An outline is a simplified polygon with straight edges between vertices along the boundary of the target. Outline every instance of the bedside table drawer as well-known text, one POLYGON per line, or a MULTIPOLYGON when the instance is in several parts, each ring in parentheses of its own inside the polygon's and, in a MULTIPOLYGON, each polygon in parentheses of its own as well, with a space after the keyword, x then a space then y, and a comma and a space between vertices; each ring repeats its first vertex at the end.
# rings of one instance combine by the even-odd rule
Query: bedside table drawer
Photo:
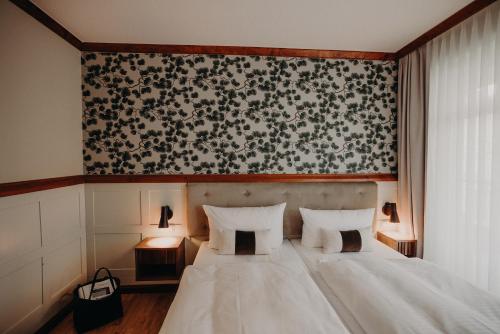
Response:
POLYGON ((135 258, 136 280, 137 281, 179 280, 185 265, 184 252, 184 238, 177 238, 157 237, 155 238, 147 238, 141 241, 135 248, 135 258))
POLYGON ((175 250, 171 251, 172 250, 166 250, 162 251, 156 250, 136 250, 136 257, 138 262, 142 264, 176 264, 176 258, 177 254, 175 250))

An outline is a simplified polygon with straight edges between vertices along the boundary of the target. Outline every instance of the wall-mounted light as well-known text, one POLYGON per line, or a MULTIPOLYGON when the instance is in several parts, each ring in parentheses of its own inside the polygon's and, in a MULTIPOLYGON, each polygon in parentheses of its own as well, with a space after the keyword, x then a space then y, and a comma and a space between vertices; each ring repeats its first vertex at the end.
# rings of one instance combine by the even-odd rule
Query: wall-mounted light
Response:
POLYGON ((396 207, 396 203, 392 203, 386 202, 382 208, 382 212, 386 215, 389 216, 389 222, 392 223, 400 223, 400 222, 396 207))
POLYGON ((173 212, 170 208, 169 206, 162 206, 161 209, 161 214, 158 226, 160 228, 167 228, 169 227, 169 223, 168 220, 172 218, 173 214, 173 212))

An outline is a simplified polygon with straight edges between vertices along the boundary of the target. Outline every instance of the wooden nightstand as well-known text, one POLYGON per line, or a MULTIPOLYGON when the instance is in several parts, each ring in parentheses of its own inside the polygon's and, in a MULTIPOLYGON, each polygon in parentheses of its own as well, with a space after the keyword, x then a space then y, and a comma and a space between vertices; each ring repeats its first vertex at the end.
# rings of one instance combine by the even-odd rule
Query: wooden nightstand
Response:
POLYGON ((135 249, 136 281, 172 280, 179 280, 185 265, 184 250, 184 237, 153 237, 151 238, 146 238, 136 245, 135 249))
POLYGON ((408 257, 416 257, 416 240, 414 239, 402 238, 396 233, 388 231, 384 232, 379 231, 377 234, 377 240, 383 243, 404 255, 408 257))

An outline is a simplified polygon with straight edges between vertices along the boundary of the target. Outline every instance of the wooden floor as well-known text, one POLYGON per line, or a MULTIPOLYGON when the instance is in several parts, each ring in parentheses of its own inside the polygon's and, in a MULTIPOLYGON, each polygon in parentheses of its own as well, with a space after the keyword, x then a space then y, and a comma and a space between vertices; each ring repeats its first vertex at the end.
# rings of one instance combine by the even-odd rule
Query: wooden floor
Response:
MULTIPOLYGON (((166 292, 164 293, 132 293, 122 294, 122 302, 124 310, 124 316, 123 318, 88 333, 122 333, 133 334, 137 333, 152 334, 157 334, 161 326, 176 292, 166 292)), ((73 318, 71 313, 49 333, 54 334, 63 334, 76 333, 73 327, 73 318)))

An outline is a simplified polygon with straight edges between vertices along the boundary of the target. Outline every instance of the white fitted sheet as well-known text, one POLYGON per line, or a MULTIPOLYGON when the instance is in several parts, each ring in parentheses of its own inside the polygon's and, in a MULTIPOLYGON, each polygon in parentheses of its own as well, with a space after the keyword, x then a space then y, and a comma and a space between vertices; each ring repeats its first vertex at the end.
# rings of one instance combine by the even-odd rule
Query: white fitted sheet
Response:
POLYGON ((333 260, 348 257, 372 257, 374 256, 389 259, 407 258, 403 255, 377 240, 373 241, 373 252, 345 253, 340 253, 324 254, 321 248, 310 248, 302 246, 300 239, 292 239, 291 243, 301 258, 308 269, 309 273, 332 306, 333 306, 343 323, 352 334, 362 334, 366 333, 362 328, 353 315, 327 285, 318 270, 318 264, 320 261, 333 260))
POLYGON ((216 264, 226 264, 250 262, 269 262, 296 261, 299 263, 303 263, 301 258, 289 240, 284 240, 280 248, 273 249, 272 254, 266 255, 219 255, 216 250, 208 247, 208 242, 203 242, 200 247, 195 259, 193 265, 197 267, 206 266, 216 264))

